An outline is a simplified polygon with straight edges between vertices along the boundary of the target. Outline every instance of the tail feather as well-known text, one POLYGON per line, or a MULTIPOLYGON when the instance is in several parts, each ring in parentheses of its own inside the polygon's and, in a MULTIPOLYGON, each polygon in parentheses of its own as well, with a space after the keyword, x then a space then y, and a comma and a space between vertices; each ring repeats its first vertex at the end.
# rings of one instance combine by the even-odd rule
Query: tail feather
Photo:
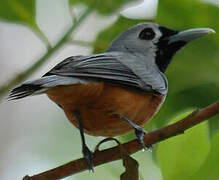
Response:
POLYGON ((27 96, 29 96, 36 93, 36 92, 41 90, 43 87, 39 85, 31 84, 23 84, 19 86, 12 90, 9 95, 8 100, 14 100, 23 98, 27 96))
POLYGON ((8 100, 14 100, 23 98, 27 96, 40 94, 44 92, 49 88, 61 85, 70 85, 78 83, 86 83, 86 80, 78 79, 80 78, 67 77, 55 75, 49 75, 51 76, 46 76, 36 80, 30 81, 27 82, 17 87, 11 91, 9 95, 8 100))

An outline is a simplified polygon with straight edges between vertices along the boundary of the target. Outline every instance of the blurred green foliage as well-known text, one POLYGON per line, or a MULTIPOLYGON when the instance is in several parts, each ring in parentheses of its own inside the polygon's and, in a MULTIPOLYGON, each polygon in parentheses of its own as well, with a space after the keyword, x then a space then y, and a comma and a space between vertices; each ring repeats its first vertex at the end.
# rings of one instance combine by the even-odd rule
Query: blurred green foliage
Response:
POLYGON ((218 165, 219 159, 219 134, 218 134, 212 138, 211 145, 211 150, 201 168, 195 173, 194 174, 190 179, 191 180, 214 180, 218 179, 219 175, 218 165))
MULTIPOLYGON (((167 140, 158 144, 157 157, 162 173, 164 180, 186 180, 190 179, 191 175, 198 171, 205 160, 206 159, 210 149, 210 143, 208 133, 208 126, 206 122, 194 127, 186 131, 185 134, 174 137, 167 140)), ((182 119, 184 116, 184 114, 177 117, 174 121, 182 119)), ((187 114, 189 113, 184 113, 187 114)))
POLYGON ((26 24, 30 26, 35 26, 35 11, 36 13, 35 6, 35 0, 1 0, 0 3, 0 19, 19 23, 26 24))
MULTIPOLYGON (((166 73, 169 81, 169 92, 166 100, 160 111, 146 127, 149 130, 156 127, 157 128, 164 126, 169 123, 180 119, 193 109, 199 107, 203 107, 217 100, 219 95, 219 80, 218 75, 219 71, 219 39, 217 35, 215 36, 209 36, 198 40, 188 45, 176 55, 166 73)), ((185 134, 172 138, 161 143, 156 147, 153 155, 157 161, 151 161, 145 157, 150 154, 137 153, 136 158, 140 163, 141 179, 151 179, 152 176, 149 170, 153 166, 153 172, 160 173, 159 169, 154 167, 159 166, 164 180, 216 180, 219 176, 219 168, 218 164, 219 158, 219 117, 215 117, 208 121, 188 130, 185 134)), ((219 7, 196 0, 160 0, 158 9, 157 18, 150 20, 176 30, 198 27, 209 27, 214 29, 219 32, 219 7)), ((0 0, 0 19, 7 21, 24 24, 36 29, 35 12, 35 0, 0 0)), ((103 30, 99 34, 94 44, 94 52, 97 53, 105 51, 110 43, 119 33, 136 24, 145 20, 130 19, 120 16, 111 26, 103 30)), ((99 0, 69 0, 69 6, 80 4, 95 8, 101 15, 108 15, 113 13, 124 4, 133 0, 116 0, 118 1, 107 0, 103 1, 99 0)), ((118 179, 119 174, 123 172, 122 165, 117 162, 101 166, 96 172, 102 178, 105 173, 112 174, 112 176, 104 176, 105 180, 114 178, 118 179)), ((95 179, 98 175, 94 176, 86 172, 75 176, 79 179, 95 179)), ((123 141, 127 141, 134 137, 133 132, 119 138, 123 141)))

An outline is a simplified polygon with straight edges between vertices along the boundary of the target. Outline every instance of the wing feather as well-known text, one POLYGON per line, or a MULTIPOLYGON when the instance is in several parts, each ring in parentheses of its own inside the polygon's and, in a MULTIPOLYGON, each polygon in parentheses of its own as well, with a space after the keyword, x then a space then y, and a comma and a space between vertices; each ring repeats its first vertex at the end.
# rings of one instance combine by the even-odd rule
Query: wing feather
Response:
POLYGON ((89 56, 79 56, 75 57, 75 56, 69 58, 65 60, 59 64, 43 76, 55 75, 75 78, 79 78, 92 80, 96 80, 96 81, 100 80, 118 84, 125 85, 143 90, 143 91, 152 92, 164 93, 165 87, 163 87, 164 82, 157 82, 160 81, 166 81, 160 77, 155 79, 153 73, 146 65, 142 67, 141 62, 138 66, 138 62, 130 56, 125 56, 121 53, 115 52, 114 53, 110 52, 89 56), (160 85, 161 83, 161 88, 154 87, 154 85, 160 85), (132 63, 131 67, 127 62, 132 63))

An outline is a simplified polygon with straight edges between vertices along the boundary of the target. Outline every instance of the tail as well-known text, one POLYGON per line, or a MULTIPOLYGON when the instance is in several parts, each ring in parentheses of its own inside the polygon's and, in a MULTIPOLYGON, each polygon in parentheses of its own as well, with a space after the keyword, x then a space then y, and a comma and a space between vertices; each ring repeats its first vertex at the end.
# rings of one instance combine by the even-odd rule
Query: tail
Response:
POLYGON ((19 99, 32 95, 34 95, 42 93, 43 89, 45 89, 42 85, 35 83, 37 80, 35 81, 30 81, 20 85, 13 89, 10 93, 7 99, 10 100, 14 100, 19 99))
POLYGON ((60 85, 67 85, 79 83, 84 83, 85 81, 75 78, 71 77, 67 77, 55 75, 49 75, 51 76, 46 76, 36 80, 25 82, 27 83, 22 84, 11 91, 7 99, 10 100, 14 100, 23 98, 28 96, 40 94, 44 93, 47 90, 52 87, 54 87, 60 85))

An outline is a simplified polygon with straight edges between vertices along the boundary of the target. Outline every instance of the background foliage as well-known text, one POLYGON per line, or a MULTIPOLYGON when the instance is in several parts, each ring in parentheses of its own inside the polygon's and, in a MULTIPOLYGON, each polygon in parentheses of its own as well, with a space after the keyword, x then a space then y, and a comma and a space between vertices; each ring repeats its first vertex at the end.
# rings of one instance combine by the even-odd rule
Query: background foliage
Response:
MULTIPOLYGON (((219 80, 218 76, 219 62, 219 40, 218 35, 203 38, 188 45, 176 55, 166 74, 169 81, 169 92, 166 100, 160 111, 146 127, 149 131, 156 128, 162 127, 171 122, 177 121, 193 109, 203 107, 217 100, 219 93, 219 80)), ((151 175, 150 172, 151 168, 158 174, 161 172, 163 180, 206 180, 216 180, 219 176, 219 168, 218 164, 219 158, 219 117, 215 117, 208 122, 199 125, 189 130, 185 134, 170 139, 158 144, 154 147, 153 156, 149 153, 136 153, 135 158, 139 161, 140 169, 141 179, 150 179, 151 175)), ((129 19, 120 15, 115 22, 106 29, 102 30, 96 39, 92 44, 94 53, 98 53, 105 50, 114 37, 131 26, 142 21, 153 21, 168 27, 179 30, 188 28, 199 27, 209 27, 214 29, 219 32, 219 7, 209 3, 196 0, 179 0, 175 1, 171 0, 159 1, 157 16, 153 19, 129 19)), ((36 33, 47 45, 48 50, 44 57, 45 60, 51 54, 57 51, 57 48, 48 46, 49 42, 38 26, 35 20, 36 11, 35 0, 1 0, 0 9, 0 19, 12 23, 22 24, 33 29, 36 33)), ((87 7, 94 8, 97 13, 101 16, 108 16, 116 13, 126 3, 131 1, 125 0, 114 1, 110 0, 101 1, 91 0, 69 0, 69 7, 77 7, 78 4, 82 4, 87 7)), ((122 165, 117 162, 116 163, 108 164, 98 169, 94 175, 87 174, 86 172, 76 176, 79 179, 87 179, 91 176, 100 177, 106 172, 112 174, 108 178, 115 177, 116 180, 123 171, 122 165)), ((16 84, 24 80, 16 77, 11 82, 10 86, 4 85, 0 88, 1 96, 16 84)), ((69 41, 66 35, 70 35, 74 30, 73 28, 62 36, 58 42, 60 47, 69 41)), ((128 134, 118 138, 122 141, 127 141, 134 137, 133 133, 128 134)), ((34 71, 41 66, 37 66, 34 70, 34 71)), ((28 75, 32 74, 29 71, 28 75)))

